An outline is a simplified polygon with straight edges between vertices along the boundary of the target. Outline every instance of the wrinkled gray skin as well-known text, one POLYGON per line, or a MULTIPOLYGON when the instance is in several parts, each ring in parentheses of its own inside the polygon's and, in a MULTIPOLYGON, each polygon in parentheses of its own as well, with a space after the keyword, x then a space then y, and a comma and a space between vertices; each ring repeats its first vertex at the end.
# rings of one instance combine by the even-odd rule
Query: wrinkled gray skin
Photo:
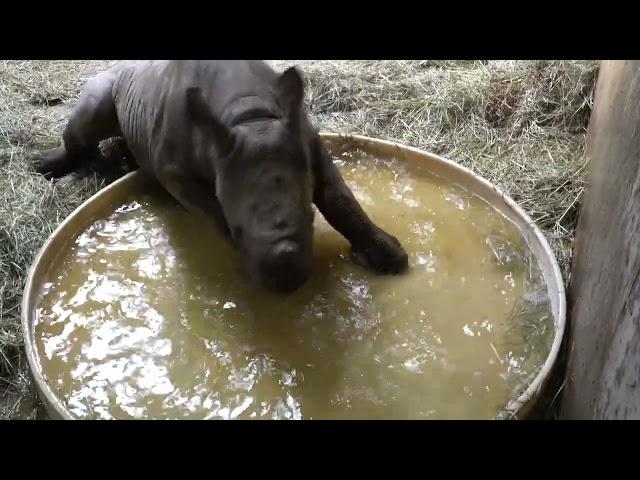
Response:
POLYGON ((98 155, 98 143, 105 138, 122 137, 140 169, 153 177, 188 210, 211 219, 240 251, 244 269, 250 279, 267 288, 281 292, 291 292, 301 286, 310 275, 313 228, 313 202, 331 225, 351 243, 355 261, 380 273, 401 273, 408 268, 407 255, 398 241, 371 222, 344 182, 303 109, 303 82, 297 70, 292 68, 279 75, 262 61, 144 61, 121 63, 89 81, 64 131, 64 147, 45 152, 37 160, 37 170, 50 178, 69 174, 88 158, 98 155))

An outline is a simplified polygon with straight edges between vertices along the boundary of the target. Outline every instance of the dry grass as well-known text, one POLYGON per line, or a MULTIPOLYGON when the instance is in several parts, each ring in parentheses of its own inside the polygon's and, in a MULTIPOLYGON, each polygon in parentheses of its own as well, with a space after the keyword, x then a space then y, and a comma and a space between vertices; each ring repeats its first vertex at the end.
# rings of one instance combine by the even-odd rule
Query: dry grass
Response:
MULTIPOLYGON (((498 185, 521 204, 548 236, 567 281, 578 204, 583 188, 583 149, 598 63, 582 61, 542 62, 499 61, 495 62, 384 61, 306 61, 302 62, 273 62, 278 67, 298 63, 307 78, 310 113, 323 130, 366 135, 394 140, 423 148, 461 163, 498 185)), ((50 232, 74 208, 121 172, 103 172, 81 177, 72 176, 50 183, 33 173, 27 159, 31 152, 58 145, 65 121, 86 79, 113 62, 0 61, 0 417, 33 418, 37 411, 22 349, 22 334, 19 323, 21 294, 28 266, 50 232)))

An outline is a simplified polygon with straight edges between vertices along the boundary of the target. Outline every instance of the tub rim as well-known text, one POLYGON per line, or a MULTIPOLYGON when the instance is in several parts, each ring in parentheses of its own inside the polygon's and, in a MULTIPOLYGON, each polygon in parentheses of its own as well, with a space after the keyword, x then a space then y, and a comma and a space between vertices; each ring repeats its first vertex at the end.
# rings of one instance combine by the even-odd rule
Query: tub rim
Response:
MULTIPOLYGON (((548 289, 553 312, 555 330, 552 345, 544 363, 524 392, 509 401, 502 411, 508 412, 512 418, 524 417, 529 412, 550 376, 556 363, 565 332, 566 318, 566 297, 564 281, 556 258, 544 234, 523 209, 503 191, 473 171, 451 160, 418 148, 392 141, 373 138, 361 135, 321 132, 321 139, 336 144, 348 144, 365 149, 373 147, 386 153, 399 152, 404 161, 415 161, 406 159, 404 153, 410 153, 416 159, 429 161, 431 166, 437 166, 434 173, 478 195, 508 218, 518 229, 538 261, 542 263, 541 252, 550 265, 540 265, 548 289), (461 185, 450 177, 459 177, 464 180, 461 185), (538 242, 537 249, 530 241, 538 242), (504 204, 502 209, 496 202, 504 204), (505 212, 504 207, 512 213, 505 212)), ((110 197, 113 192, 142 176, 137 170, 125 175, 98 191, 82 203, 57 226, 44 242, 29 268, 21 304, 21 321, 26 355, 39 400, 43 403, 50 419, 75 420, 45 379, 39 364, 34 332, 35 322, 35 308, 40 292, 34 290, 35 283, 42 280, 42 276, 47 270, 47 259, 55 258, 55 254, 49 251, 53 243, 64 242, 57 237, 73 225, 84 212, 91 211, 91 207, 110 197)))

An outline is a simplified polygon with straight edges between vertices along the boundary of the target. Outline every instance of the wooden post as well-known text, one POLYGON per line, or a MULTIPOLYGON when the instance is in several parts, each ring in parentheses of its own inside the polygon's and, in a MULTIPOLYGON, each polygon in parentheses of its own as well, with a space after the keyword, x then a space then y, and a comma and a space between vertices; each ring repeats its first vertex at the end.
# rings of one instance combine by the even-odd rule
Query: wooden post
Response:
POLYGON ((640 61, 605 61, 601 66, 587 140, 587 152, 590 174, 587 188, 580 214, 575 244, 569 297, 570 314, 567 369, 560 418, 569 419, 640 419, 640 61))

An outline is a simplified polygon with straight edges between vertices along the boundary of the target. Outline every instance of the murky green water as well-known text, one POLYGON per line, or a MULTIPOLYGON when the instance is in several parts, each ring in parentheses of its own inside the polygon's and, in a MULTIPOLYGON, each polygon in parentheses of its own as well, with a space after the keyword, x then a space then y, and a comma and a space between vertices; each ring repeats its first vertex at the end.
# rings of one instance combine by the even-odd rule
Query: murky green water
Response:
POLYGON ((401 161, 366 158, 364 154, 345 154, 336 161, 371 218, 400 239, 410 255, 410 274, 392 277, 376 276, 349 262, 349 245, 317 214, 314 273, 306 287, 284 299, 252 288, 238 272, 236 252, 163 193, 150 191, 133 196, 82 234, 51 272, 40 307, 35 329, 43 372, 70 410, 78 418, 347 419, 494 418, 537 372, 549 352, 554 330, 548 297, 536 262, 531 259, 515 227, 481 200, 418 170, 408 171, 401 161))

